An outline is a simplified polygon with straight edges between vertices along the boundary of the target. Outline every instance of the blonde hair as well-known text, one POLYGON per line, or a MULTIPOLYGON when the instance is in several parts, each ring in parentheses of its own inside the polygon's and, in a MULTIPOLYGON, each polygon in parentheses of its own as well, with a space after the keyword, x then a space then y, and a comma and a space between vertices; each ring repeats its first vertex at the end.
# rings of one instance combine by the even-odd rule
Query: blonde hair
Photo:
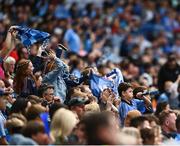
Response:
POLYGON ((54 140, 58 137, 63 136, 68 136, 72 131, 78 122, 77 117, 72 111, 62 108, 58 110, 57 110, 54 115, 51 123, 51 130, 50 134, 53 140, 54 140))
POLYGON ((130 136, 134 136, 132 137, 136 138, 137 142, 137 144, 142 144, 142 140, 141 137, 140 132, 137 128, 131 127, 124 127, 122 130, 123 133, 129 135, 130 136))
POLYGON ((88 112, 100 112, 100 108, 98 104, 96 102, 92 102, 92 103, 85 105, 85 111, 88 112))
POLYGON ((9 56, 4 62, 4 67, 6 71, 7 69, 7 64, 10 64, 12 61, 15 65, 16 61, 13 57, 9 56))

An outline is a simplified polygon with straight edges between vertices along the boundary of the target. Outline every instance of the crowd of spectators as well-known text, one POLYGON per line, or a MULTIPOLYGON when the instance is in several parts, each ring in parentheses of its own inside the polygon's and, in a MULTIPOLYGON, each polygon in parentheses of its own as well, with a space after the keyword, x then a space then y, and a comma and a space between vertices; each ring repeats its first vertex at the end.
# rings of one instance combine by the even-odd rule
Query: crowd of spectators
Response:
POLYGON ((53 145, 72 144, 81 145, 88 144, 92 145, 96 144, 119 145, 145 145, 176 144, 180 143, 180 24, 180 1, 176 0, 101 0, 86 2, 82 0, 75 1, 61 0, 0 0, 0 144, 21 145, 53 145), (49 39, 43 42, 41 41, 27 46, 22 42, 19 29, 27 27, 49 33, 50 35, 49 39))

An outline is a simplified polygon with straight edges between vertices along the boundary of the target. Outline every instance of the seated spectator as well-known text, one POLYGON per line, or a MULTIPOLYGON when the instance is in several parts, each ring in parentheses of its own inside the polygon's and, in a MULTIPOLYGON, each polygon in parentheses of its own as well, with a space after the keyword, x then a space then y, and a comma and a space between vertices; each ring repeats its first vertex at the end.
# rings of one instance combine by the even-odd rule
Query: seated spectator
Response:
POLYGON ((89 102, 89 100, 81 98, 82 97, 74 97, 69 101, 68 105, 70 110, 74 112, 79 118, 80 119, 81 119, 85 112, 85 104, 88 104, 89 102))
POLYGON ((170 107, 168 103, 166 102, 161 102, 163 103, 158 103, 156 108, 155 115, 157 118, 161 112, 164 111, 169 111, 170 109, 170 107))
POLYGON ((85 126, 85 131, 87 144, 118 144, 120 143, 118 139, 119 133, 119 127, 116 127, 117 123, 116 124, 115 118, 112 114, 105 112, 101 113, 93 113, 88 115, 83 119, 83 123, 85 126), (108 136, 111 135, 111 137, 108 136), (112 120, 113 119, 115 120, 112 120))
POLYGON ((175 140, 180 141, 180 115, 178 115, 176 121, 176 122, 177 136, 176 135, 175 140))
POLYGON ((30 95, 29 94, 28 99, 31 104, 41 104, 43 100, 43 99, 35 95, 30 95))
POLYGON ((130 121, 130 127, 134 127, 140 129, 146 128, 150 128, 150 124, 147 117, 143 116, 139 116, 134 118, 130 121))
POLYGON ((155 145, 155 134, 153 129, 145 128, 140 130, 142 139, 143 140, 143 144, 146 145, 155 145))
POLYGON ((47 83, 43 84, 39 87, 39 96, 43 99, 45 100, 42 102, 42 106, 43 104, 46 108, 47 104, 48 106, 53 103, 54 99, 54 86, 50 84, 45 84, 47 83))
POLYGON ((25 116, 27 109, 31 106, 30 102, 26 99, 22 98, 17 98, 16 100, 12 105, 10 113, 12 114, 13 113, 20 113, 25 116))
POLYGON ((58 109, 63 108, 67 109, 68 107, 66 105, 59 103, 54 103, 50 105, 49 110, 49 116, 51 121, 55 113, 58 109))
POLYGON ((7 134, 8 134, 6 129, 4 125, 5 125, 6 119, 4 114, 2 113, 5 112, 6 108, 5 98, 4 100, 3 96, 0 96, 0 144, 5 145, 9 144, 8 143, 6 138, 7 134))
POLYGON ((39 104, 35 104, 31 105, 28 109, 26 113, 26 117, 28 121, 34 120, 41 121, 40 114, 46 112, 46 108, 39 104))
POLYGON ((100 110, 99 105, 95 102, 91 102, 93 103, 86 104, 85 107, 85 111, 86 113, 93 112, 100 112, 100 110))
POLYGON ((135 99, 133 99, 133 90, 131 85, 127 83, 121 83, 118 88, 119 94, 122 99, 121 98, 121 102, 119 108, 119 113, 122 125, 124 125, 124 121, 126 116, 129 111, 134 110, 138 110, 142 113, 144 113, 146 109, 146 104, 148 107, 151 103, 151 101, 144 96, 141 96, 141 100, 135 99))
POLYGON ((162 139, 163 137, 161 128, 158 124, 158 126, 153 127, 155 134, 155 144, 158 145, 162 144, 162 139))
POLYGON ((20 114, 12 114, 6 122, 6 126, 9 132, 10 136, 9 144, 12 145, 37 145, 37 143, 31 139, 29 138, 27 138, 22 135, 22 131, 25 126, 26 126, 26 122, 27 122, 24 116, 20 114))
POLYGON ((128 112, 126 117, 125 118, 124 125, 125 127, 129 127, 130 123, 130 122, 133 118, 143 115, 137 110, 133 110, 128 112))
POLYGON ((159 119, 162 130, 162 133, 164 137, 164 141, 165 140, 172 138, 174 139, 176 136, 176 130, 177 132, 176 125, 176 121, 177 117, 174 112, 170 111, 163 111, 161 114, 160 112, 159 119))
POLYGON ((11 87, 13 87, 14 71, 15 67, 15 63, 16 63, 15 59, 9 56, 5 61, 4 64, 5 75, 5 79, 10 83, 11 87))
POLYGON ((34 140, 37 144, 42 145, 48 145, 50 142, 48 135, 45 132, 45 128, 42 122, 38 121, 30 121, 30 123, 29 121, 23 130, 23 135, 26 137, 28 137, 34 140))
POLYGON ((54 143, 59 145, 60 144, 68 144, 68 138, 67 138, 71 133, 72 131, 75 127, 78 122, 76 115, 72 112, 66 109, 62 108, 60 109, 58 109, 54 115, 51 123, 51 130, 50 135, 52 139, 52 140, 54 143))
POLYGON ((141 145, 142 144, 142 140, 141 135, 138 129, 133 127, 126 127, 122 129, 122 132, 128 135, 130 135, 136 138, 136 145, 141 145))
POLYGON ((148 114, 144 116, 147 117, 148 121, 149 121, 150 125, 152 128, 158 126, 159 124, 159 119, 154 115, 148 114))

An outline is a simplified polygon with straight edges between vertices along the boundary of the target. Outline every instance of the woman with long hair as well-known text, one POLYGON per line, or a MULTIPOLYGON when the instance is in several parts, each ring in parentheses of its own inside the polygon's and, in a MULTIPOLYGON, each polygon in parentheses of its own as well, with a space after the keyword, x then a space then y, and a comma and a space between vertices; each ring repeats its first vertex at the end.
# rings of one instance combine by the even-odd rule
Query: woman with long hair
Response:
POLYGON ((30 60, 23 59, 19 61, 17 65, 15 78, 14 79, 14 89, 17 94, 19 94, 19 96, 23 97, 27 97, 29 95, 37 95, 36 79, 35 78, 33 74, 33 65, 30 60))

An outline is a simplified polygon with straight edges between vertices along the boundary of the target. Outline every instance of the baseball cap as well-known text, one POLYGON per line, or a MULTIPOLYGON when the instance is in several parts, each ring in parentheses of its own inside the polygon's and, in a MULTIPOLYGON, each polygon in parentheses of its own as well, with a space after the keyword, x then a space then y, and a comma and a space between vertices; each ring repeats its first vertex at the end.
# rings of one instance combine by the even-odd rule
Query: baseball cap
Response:
POLYGON ((48 83, 44 83, 39 87, 38 92, 39 96, 42 96, 43 92, 47 90, 49 88, 53 88, 54 90, 54 86, 48 83))
POLYGON ((91 102, 87 99, 86 99, 79 97, 74 97, 71 99, 70 100, 68 103, 69 106, 77 106, 85 104, 89 104, 91 102))

